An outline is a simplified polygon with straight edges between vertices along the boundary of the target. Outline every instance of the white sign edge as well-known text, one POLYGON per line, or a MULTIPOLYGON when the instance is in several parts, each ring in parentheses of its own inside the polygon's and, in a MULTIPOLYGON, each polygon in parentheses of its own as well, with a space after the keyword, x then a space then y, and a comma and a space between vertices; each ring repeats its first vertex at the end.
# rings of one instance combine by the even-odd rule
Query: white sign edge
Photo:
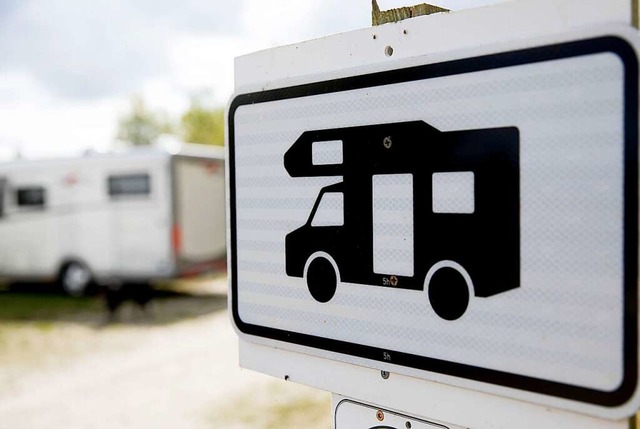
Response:
POLYGON ((419 17, 399 22, 361 29, 243 55, 235 58, 234 77, 236 91, 244 86, 248 93, 291 85, 292 79, 303 78, 334 71, 338 68, 344 70, 369 65, 395 61, 416 56, 435 55, 462 49, 521 40, 601 25, 619 24, 629 26, 632 21, 632 5, 639 0, 514 0, 487 6, 419 17), (385 56, 385 48, 388 44, 395 49, 391 57, 385 56), (322 62, 314 61, 318 57, 325 58, 322 62))
POLYGON ((324 390, 343 397, 427 420, 433 420, 475 429, 530 429, 549 428, 578 429, 629 429, 629 419, 613 421, 509 398, 428 381, 392 373, 387 380, 382 378, 379 370, 357 366, 240 340, 240 363, 242 367, 278 378, 324 390), (332 390, 336 379, 342 380, 345 389, 337 393, 332 390))

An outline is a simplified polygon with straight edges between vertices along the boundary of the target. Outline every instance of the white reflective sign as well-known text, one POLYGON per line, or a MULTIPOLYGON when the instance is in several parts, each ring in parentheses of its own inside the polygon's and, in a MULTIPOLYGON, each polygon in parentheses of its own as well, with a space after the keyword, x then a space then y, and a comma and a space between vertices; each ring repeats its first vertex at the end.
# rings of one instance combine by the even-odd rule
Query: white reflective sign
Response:
POLYGON ((638 64, 634 41, 608 33, 540 45, 529 43, 481 55, 471 52, 434 63, 426 57, 390 71, 387 64, 363 74, 260 92, 237 94, 229 107, 229 139, 232 307, 235 326, 245 339, 360 365, 382 368, 417 377, 559 406, 569 401, 612 410, 626 405, 636 392, 638 361, 637 261, 638 257, 638 64))

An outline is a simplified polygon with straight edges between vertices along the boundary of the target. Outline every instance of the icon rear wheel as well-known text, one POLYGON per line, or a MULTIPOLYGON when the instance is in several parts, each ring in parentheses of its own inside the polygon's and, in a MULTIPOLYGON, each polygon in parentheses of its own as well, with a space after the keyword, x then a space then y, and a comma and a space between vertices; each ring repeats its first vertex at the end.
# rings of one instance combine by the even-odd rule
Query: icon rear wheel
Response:
POLYGON ((310 262, 306 274, 306 280, 309 291, 314 299, 321 303, 325 303, 331 300, 335 294, 337 288, 338 278, 336 271, 330 261, 323 257, 317 257, 310 262))
POLYGON ((460 318, 466 311, 468 307, 470 298, 470 293, 469 288, 465 279, 459 271, 454 268, 448 267, 443 267, 434 272, 428 284, 428 295, 431 306, 438 316, 446 320, 452 321, 460 318))

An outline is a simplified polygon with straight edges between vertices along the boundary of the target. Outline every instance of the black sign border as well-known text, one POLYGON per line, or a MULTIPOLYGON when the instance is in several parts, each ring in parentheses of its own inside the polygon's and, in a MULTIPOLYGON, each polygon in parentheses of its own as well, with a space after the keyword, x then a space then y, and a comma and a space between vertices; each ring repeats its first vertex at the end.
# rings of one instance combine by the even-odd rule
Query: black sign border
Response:
POLYGON ((386 353, 392 353, 393 364, 456 377, 606 407, 618 407, 629 401, 636 391, 638 370, 638 154, 638 60, 634 48, 622 37, 611 35, 520 50, 354 76, 339 79, 237 95, 230 104, 228 117, 230 213, 230 254, 232 306, 232 315, 238 329, 246 334, 383 362, 386 353), (234 115, 239 106, 254 104, 435 78, 597 54, 612 53, 620 59, 624 66, 624 258, 623 381, 614 391, 604 391, 474 366, 304 334, 244 323, 241 319, 238 311, 236 195, 235 178, 234 115))

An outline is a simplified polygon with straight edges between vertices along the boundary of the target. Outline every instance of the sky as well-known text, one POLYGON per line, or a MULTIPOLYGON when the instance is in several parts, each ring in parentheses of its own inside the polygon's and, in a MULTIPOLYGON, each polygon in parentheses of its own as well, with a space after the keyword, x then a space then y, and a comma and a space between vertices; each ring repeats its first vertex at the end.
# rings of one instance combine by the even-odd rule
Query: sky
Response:
MULTIPOLYGON (((17 153, 30 158, 55 156, 88 150, 108 150, 114 146, 118 119, 127 114, 133 96, 141 96, 149 107, 176 119, 187 109, 193 97, 203 97, 213 104, 224 106, 233 91, 233 57, 252 52, 370 26, 371 0, 145 0, 0 0, 0 159, 12 158, 17 153)), ((501 0, 435 0, 430 2, 453 10, 493 3, 501 0)), ((382 10, 415 4, 420 1, 378 0, 382 10)))

